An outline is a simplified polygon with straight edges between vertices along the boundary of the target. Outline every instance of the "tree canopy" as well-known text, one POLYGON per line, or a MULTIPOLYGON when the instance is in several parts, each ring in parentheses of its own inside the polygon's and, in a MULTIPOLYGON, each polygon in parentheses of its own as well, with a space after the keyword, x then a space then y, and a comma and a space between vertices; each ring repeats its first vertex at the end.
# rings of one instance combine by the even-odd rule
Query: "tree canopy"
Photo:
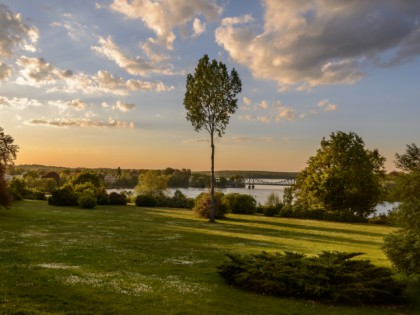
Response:
POLYGON ((365 149, 363 139, 353 132, 346 133, 339 131, 331 134, 329 139, 322 138, 321 147, 317 151, 316 155, 309 158, 307 167, 299 174, 294 190, 297 206, 309 209, 319 209, 344 212, 363 217, 372 213, 379 200, 380 194, 379 177, 384 174, 384 159, 376 149, 372 151, 365 149))
POLYGON ((397 270, 405 274, 420 277, 420 150, 414 143, 407 146, 407 151, 403 154, 396 154, 396 166, 408 172, 399 177, 397 181, 396 191, 397 199, 401 202, 395 210, 394 217, 399 230, 387 235, 384 240, 384 251, 397 270))
POLYGON ((417 147, 416 144, 412 143, 413 144, 408 144, 406 147, 406 151, 404 154, 400 154, 396 153, 396 158, 395 163, 397 167, 403 170, 408 172, 417 170, 420 171, 420 148, 417 147))
POLYGON ((10 199, 9 195, 7 191, 7 186, 4 178, 7 166, 13 164, 13 162, 19 149, 17 145, 13 144, 15 139, 11 136, 4 133, 4 129, 0 126, 0 206, 7 207, 10 203, 10 199))
POLYGON ((155 170, 149 170, 140 174, 138 180, 138 184, 135 188, 136 191, 142 194, 148 194, 153 195, 160 194, 166 190, 168 177, 155 170))
POLYGON ((233 68, 229 75, 226 65, 214 59, 211 62, 208 55, 204 55, 199 61, 194 74, 188 74, 186 81, 186 90, 183 103, 187 112, 186 119, 190 121, 195 131, 205 130, 210 134, 211 150, 211 171, 212 175, 211 188, 211 208, 210 221, 214 222, 214 189, 215 185, 214 166, 214 154, 215 150, 214 143, 214 134, 221 138, 229 122, 230 116, 236 111, 238 100, 236 96, 241 92, 242 84, 238 74, 234 68, 233 68))

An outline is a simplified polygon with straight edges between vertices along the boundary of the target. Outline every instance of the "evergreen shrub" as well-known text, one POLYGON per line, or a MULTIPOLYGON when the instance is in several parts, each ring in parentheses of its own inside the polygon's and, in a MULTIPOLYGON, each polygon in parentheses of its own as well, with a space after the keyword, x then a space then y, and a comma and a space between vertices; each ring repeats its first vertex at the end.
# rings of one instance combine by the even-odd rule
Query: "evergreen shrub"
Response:
POLYGON ((93 209, 97 204, 97 200, 95 194, 93 190, 85 190, 79 195, 78 199, 78 203, 81 208, 89 209, 93 209))
POLYGON ((393 304, 403 302, 402 294, 406 286, 394 279, 390 268, 378 267, 367 260, 351 260, 361 253, 324 252, 316 257, 307 257, 303 254, 289 252, 272 254, 264 252, 259 254, 245 256, 228 254, 230 261, 218 266, 218 273, 230 285, 267 295, 302 298, 326 301, 341 304, 393 304))

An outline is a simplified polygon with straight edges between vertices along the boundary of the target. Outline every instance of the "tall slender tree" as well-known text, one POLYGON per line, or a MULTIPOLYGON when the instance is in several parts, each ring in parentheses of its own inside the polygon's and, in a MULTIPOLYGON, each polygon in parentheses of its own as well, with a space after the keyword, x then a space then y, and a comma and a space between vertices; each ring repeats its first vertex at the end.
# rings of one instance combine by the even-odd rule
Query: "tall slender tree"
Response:
POLYGON ((214 136, 222 137, 229 122, 230 116, 236 112, 238 99, 237 96, 242 90, 242 84, 237 71, 233 68, 229 75, 225 64, 214 59, 211 62, 208 55, 204 55, 199 61, 194 74, 188 74, 186 82, 186 90, 183 104, 187 112, 186 120, 190 121, 195 131, 199 132, 204 129, 209 133, 211 145, 211 207, 210 222, 214 222, 214 189, 215 185, 214 166, 215 153, 214 136))
POLYGON ((7 191, 7 186, 4 178, 6 171, 8 165, 13 164, 13 160, 16 158, 16 154, 18 151, 19 147, 13 144, 14 140, 10 135, 5 134, 3 129, 4 128, 0 127, 0 206, 8 207, 10 200, 9 195, 7 191))

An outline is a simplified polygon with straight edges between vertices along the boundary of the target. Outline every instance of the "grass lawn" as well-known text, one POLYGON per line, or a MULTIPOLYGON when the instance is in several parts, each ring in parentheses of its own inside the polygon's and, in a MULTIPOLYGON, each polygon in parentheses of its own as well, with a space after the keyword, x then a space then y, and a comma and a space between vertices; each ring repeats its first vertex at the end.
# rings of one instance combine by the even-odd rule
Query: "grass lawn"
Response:
POLYGON ((137 208, 133 206, 98 206, 93 210, 49 206, 43 201, 25 201, 17 203, 10 209, 0 209, 0 314, 323 314, 381 314, 420 314, 420 287, 413 284, 408 291, 412 305, 397 308, 383 307, 330 306, 311 301, 287 299, 263 296, 230 287, 217 274, 216 267, 226 260, 226 252, 255 253, 263 251, 298 251, 309 254, 318 254, 323 250, 354 251, 366 253, 365 257, 377 265, 391 266, 381 249, 383 237, 393 230, 389 227, 355 224, 344 224, 327 222, 239 215, 231 215, 214 225, 196 217, 188 210, 137 208))

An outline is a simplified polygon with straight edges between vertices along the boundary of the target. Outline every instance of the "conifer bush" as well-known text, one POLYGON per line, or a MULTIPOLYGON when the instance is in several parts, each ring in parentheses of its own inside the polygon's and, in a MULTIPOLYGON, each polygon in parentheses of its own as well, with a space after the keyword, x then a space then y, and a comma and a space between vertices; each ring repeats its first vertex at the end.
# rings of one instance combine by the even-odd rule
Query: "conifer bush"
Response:
POLYGON ((230 261, 218 266, 218 273, 230 285, 262 294, 284 297, 293 297, 320 300, 343 304, 395 304, 403 301, 401 295, 404 290, 405 286, 393 278, 391 268, 377 267, 367 260, 351 260, 362 253, 324 252, 316 257, 307 257, 303 254, 290 252, 270 254, 265 252, 259 254, 245 256, 228 254, 230 261))

